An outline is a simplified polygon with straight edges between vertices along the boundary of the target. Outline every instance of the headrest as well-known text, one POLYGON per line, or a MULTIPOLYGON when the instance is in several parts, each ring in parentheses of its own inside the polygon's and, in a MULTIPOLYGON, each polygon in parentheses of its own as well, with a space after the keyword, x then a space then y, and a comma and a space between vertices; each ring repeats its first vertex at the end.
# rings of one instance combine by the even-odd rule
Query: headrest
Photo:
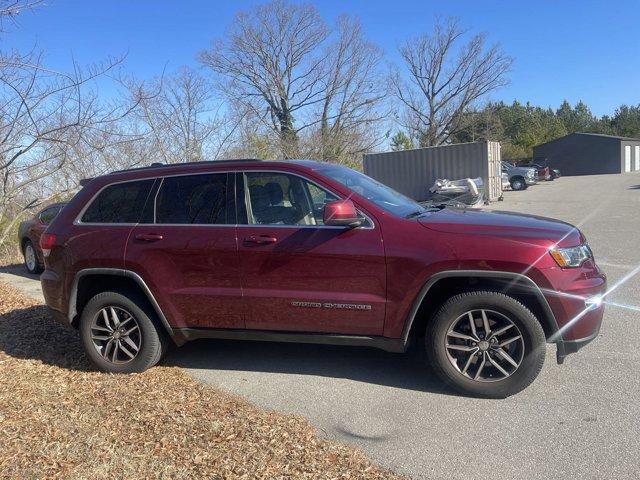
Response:
POLYGON ((284 193, 282 187, 279 183, 274 182, 270 182, 265 185, 266 192, 268 192, 269 200, 272 205, 277 205, 281 203, 284 198, 284 193))

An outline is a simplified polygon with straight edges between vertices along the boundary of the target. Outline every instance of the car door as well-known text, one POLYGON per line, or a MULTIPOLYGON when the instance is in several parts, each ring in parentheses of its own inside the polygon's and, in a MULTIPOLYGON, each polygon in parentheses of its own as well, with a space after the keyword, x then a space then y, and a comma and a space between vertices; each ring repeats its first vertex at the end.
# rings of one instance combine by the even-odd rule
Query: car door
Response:
POLYGON ((213 172, 163 177, 156 189, 153 200, 145 209, 142 222, 133 229, 128 244, 126 255, 126 268, 137 272, 148 285, 170 322, 177 328, 243 328, 241 280, 235 226, 236 220, 234 186, 234 175, 213 172))
POLYGON ((381 231, 369 217, 361 228, 325 226, 322 221, 323 203, 339 198, 336 194, 304 177, 280 171, 248 171, 238 176, 239 208, 238 243, 242 269, 243 294, 247 309, 246 327, 250 329, 372 335, 382 335, 385 313, 386 273, 381 231))

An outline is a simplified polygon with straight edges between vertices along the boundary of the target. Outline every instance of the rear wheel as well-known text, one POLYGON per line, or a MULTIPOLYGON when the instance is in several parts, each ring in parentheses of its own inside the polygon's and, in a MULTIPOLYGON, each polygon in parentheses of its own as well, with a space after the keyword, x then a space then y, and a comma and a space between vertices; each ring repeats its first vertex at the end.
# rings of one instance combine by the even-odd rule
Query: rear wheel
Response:
POLYGON ((25 243, 23 250, 24 261, 25 267, 29 273, 34 274, 40 274, 43 270, 38 260, 34 245, 29 239, 25 243))
POLYGON ((427 354, 436 372, 444 381, 460 391, 476 396, 492 398, 502 398, 518 393, 535 380, 543 365, 546 351, 544 331, 535 316, 523 305, 512 297, 493 291, 479 291, 459 294, 449 299, 429 323, 426 335, 427 354))
POLYGON ((141 372, 157 364, 166 350, 167 342, 162 331, 157 326, 153 312, 149 311, 144 301, 136 296, 117 292, 102 292, 91 299, 83 310, 80 322, 80 333, 85 351, 90 360, 101 370, 114 373, 126 373, 141 372))

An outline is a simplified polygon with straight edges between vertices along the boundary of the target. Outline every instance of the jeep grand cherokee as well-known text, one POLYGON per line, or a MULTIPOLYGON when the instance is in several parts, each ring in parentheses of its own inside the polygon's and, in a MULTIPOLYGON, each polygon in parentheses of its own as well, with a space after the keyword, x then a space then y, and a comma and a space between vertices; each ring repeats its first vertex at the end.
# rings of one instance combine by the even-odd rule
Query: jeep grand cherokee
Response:
POLYGON ((101 369, 111 372, 139 372, 156 364, 171 343, 179 345, 196 338, 215 338, 306 342, 375 347, 392 352, 404 352, 414 339, 423 345, 433 369, 443 380, 466 393, 488 397, 504 397, 524 389, 538 376, 545 358, 545 342, 556 342, 558 363, 597 336, 603 314, 602 297, 607 284, 582 233, 573 226, 556 220, 520 214, 422 206, 368 177, 345 167, 310 161, 267 162, 244 160, 154 166, 112 173, 89 181, 40 237, 47 267, 41 278, 46 301, 57 319, 78 329, 88 357, 101 369))

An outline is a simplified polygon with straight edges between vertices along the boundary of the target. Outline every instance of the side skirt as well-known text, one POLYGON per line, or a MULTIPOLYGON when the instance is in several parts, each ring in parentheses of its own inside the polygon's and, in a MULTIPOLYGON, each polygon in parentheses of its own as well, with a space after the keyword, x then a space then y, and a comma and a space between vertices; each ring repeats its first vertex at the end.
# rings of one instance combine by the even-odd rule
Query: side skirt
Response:
POLYGON ((298 333, 271 331, 251 330, 203 329, 181 328, 183 329, 173 329, 173 337, 177 344, 181 345, 186 342, 197 339, 220 339, 276 342, 299 343, 368 347, 375 348, 390 352, 401 353, 407 351, 403 339, 394 339, 376 336, 365 336, 309 333, 298 333))

